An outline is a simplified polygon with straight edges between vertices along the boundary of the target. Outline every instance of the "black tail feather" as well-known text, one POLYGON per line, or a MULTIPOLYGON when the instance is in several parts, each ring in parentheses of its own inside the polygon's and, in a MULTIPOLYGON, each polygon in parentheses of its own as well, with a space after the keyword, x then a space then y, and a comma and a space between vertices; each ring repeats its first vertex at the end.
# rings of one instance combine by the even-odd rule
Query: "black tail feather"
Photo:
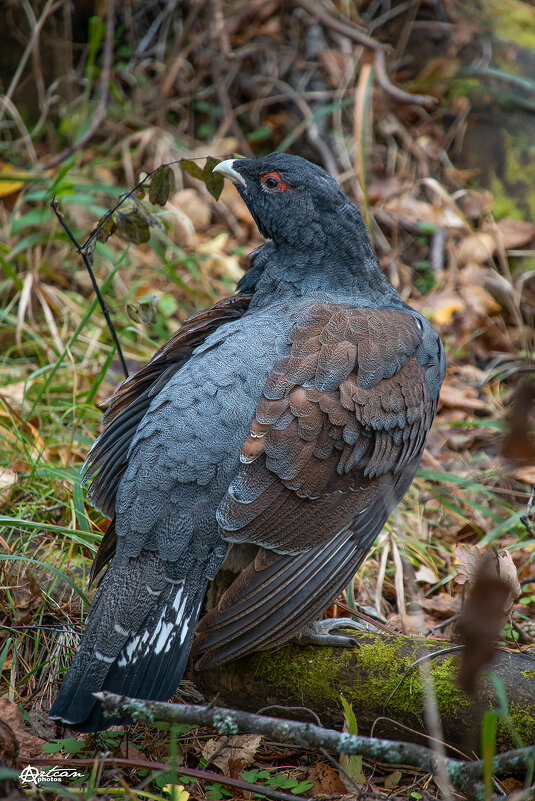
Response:
POLYGON ((104 579, 91 608, 84 637, 52 708, 50 716, 63 721, 76 730, 85 732, 102 730, 112 725, 127 724, 131 720, 104 718, 101 706, 91 693, 106 690, 134 697, 155 700, 168 700, 178 685, 185 669, 206 584, 189 576, 186 581, 171 581, 166 577, 161 561, 153 554, 143 552, 126 568, 117 568, 113 563, 104 579))

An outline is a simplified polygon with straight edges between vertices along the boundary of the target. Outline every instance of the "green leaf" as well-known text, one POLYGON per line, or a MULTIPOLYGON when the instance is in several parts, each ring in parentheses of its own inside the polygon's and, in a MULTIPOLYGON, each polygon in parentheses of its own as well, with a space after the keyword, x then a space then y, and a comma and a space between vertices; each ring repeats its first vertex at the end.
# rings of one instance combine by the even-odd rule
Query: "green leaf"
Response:
POLYGON ((57 739, 53 740, 49 743, 42 745, 42 748, 45 753, 56 753, 62 750, 68 753, 73 754, 81 751, 85 744, 85 742, 74 737, 68 737, 70 738, 57 739))
POLYGON ((299 794, 305 792, 313 788, 313 782, 307 781, 302 781, 292 788, 291 788, 290 792, 293 794, 299 794))
POLYGON ((481 737, 485 791, 485 798, 491 798, 493 789, 493 771, 492 762, 495 754, 496 746, 496 736, 497 732, 498 716, 494 710, 484 712, 482 726, 481 737))
POLYGON ((175 178, 173 170, 168 165, 162 165, 156 170, 151 179, 149 191, 149 199, 151 203, 163 206, 166 204, 170 194, 174 189, 175 183, 175 178))
MULTIPOLYGON (((362 755, 350 755, 342 754, 340 757, 340 766, 353 780, 358 786, 362 786, 366 781, 362 766, 362 755)), ((349 734, 356 736, 358 733, 358 729, 356 717, 353 711, 352 705, 348 703, 344 696, 340 696, 344 712, 344 716, 346 724, 346 728, 349 734)))
POLYGON ((135 244, 142 244, 148 242, 150 238, 150 228, 148 223, 144 216, 140 213, 139 209, 135 208, 127 212, 116 210, 115 215, 118 230, 123 238, 135 244))
POLYGON ((213 169, 221 160, 208 156, 203 169, 194 161, 186 159, 181 159, 179 163, 182 169, 192 177, 203 182, 211 195, 218 201, 224 186, 224 177, 219 173, 214 173, 213 169))
POLYGON ((353 711, 352 704, 348 703, 344 696, 340 696, 342 704, 344 711, 344 716, 349 734, 354 735, 358 735, 358 729, 356 717, 353 711))

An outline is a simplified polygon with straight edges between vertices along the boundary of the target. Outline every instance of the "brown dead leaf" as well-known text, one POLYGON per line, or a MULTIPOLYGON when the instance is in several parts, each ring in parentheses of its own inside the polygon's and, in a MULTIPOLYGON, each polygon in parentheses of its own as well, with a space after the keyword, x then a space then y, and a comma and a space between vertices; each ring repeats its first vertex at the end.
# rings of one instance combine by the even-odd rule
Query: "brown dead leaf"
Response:
MULTIPOLYGON (((504 605, 504 615, 510 615, 516 600, 522 591, 518 578, 518 573, 512 556, 509 551, 502 551, 494 555, 496 577, 508 586, 508 593, 504 605)), ((486 559, 488 554, 482 554, 477 545, 458 545, 455 549, 455 555, 459 562, 459 571, 454 580, 459 584, 474 584, 481 569, 482 564, 486 559)))
POLYGON ((476 220, 491 210, 494 200, 493 194, 487 190, 470 190, 461 198, 460 203, 461 208, 466 217, 471 220, 476 220))
POLYGON ((466 304, 462 297, 456 292, 449 290, 445 290, 426 295, 424 307, 421 310, 434 322, 438 324, 446 324, 451 321, 452 316, 457 313, 462 313, 466 311, 466 304))
POLYGON ((2 397, 7 399, 14 409, 15 408, 19 412, 22 408, 25 396, 31 383, 24 381, 13 383, 2 386, 2 397))
POLYGON ((420 228, 422 221, 439 227, 456 230, 466 230, 466 224, 460 212, 456 211, 454 205, 443 205, 439 202, 429 203, 413 197, 407 192, 390 199, 386 202, 383 208, 410 228, 415 227, 420 228))
POLYGON ((469 264, 482 264, 489 260, 494 254, 496 247, 496 243, 494 237, 489 233, 482 232, 468 235, 461 240, 457 247, 457 257, 461 266, 465 266, 469 264))
POLYGON ((510 218, 505 218, 498 221, 496 224, 498 235, 498 241, 506 251, 507 250, 522 248, 528 245, 535 235, 535 226, 529 221, 510 218))
POLYGON ((454 580, 461 585, 465 583, 473 584, 483 557, 477 546, 467 545, 458 545, 455 549, 455 555, 459 563, 458 573, 454 580))
POLYGON ((490 316, 501 312, 501 305, 489 288, 492 284, 492 277, 496 273, 491 269, 472 262, 463 269, 460 274, 460 293, 465 303, 468 310, 478 317, 490 316))
POLYGON ((440 406, 451 408, 460 408, 465 410, 480 411, 488 411, 488 407, 486 403, 476 397, 477 394, 475 389, 469 386, 457 387, 448 384, 444 384, 441 389, 440 394, 440 406))
POLYGON ((43 752, 42 747, 47 741, 33 735, 29 730, 16 704, 11 702, 5 696, 0 698, 0 720, 9 727, 17 742, 19 751, 19 759, 23 760, 27 760, 34 756, 43 756, 43 752))
POLYGON ((514 471, 514 476, 519 480, 527 483, 531 485, 535 484, 535 464, 530 466, 522 467, 514 471))
POLYGON ((244 767, 251 764, 260 745, 262 737, 258 735, 236 735, 229 738, 221 737, 209 739, 202 749, 202 755, 206 760, 220 768, 224 775, 237 777, 244 767))
POLYGON ((420 604, 426 611, 434 613, 436 616, 445 618, 450 617, 460 611, 461 601, 459 596, 453 596, 445 592, 440 592, 439 594, 429 598, 420 600, 420 604))
POLYGON ((211 215, 211 210, 207 201, 193 188, 186 188, 172 195, 171 200, 174 205, 182 210, 188 217, 197 232, 203 231, 207 229, 210 223, 211 215))
POLYGON ((309 780, 314 782, 310 792, 313 797, 325 795, 331 796, 347 792, 347 789, 334 769, 324 762, 317 762, 309 774, 309 780))
POLYGON ((504 611, 506 615, 510 615, 513 609, 514 604, 516 600, 521 594, 521 587, 518 578, 518 573, 510 552, 506 550, 501 552, 497 556, 497 568, 500 580, 504 582, 509 587, 509 592, 504 607, 504 611))

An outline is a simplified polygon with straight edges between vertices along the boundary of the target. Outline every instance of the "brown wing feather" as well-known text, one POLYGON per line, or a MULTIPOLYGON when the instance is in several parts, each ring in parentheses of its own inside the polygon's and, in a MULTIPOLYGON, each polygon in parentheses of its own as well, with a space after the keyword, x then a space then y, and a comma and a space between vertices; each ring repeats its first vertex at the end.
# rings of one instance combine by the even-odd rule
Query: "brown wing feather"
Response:
POLYGON ((438 401, 429 395, 425 375, 428 365, 416 355, 422 340, 421 328, 413 317, 402 310, 350 308, 332 304, 313 304, 307 320, 291 330, 289 351, 269 375, 241 456, 243 466, 218 509, 218 519, 227 541, 259 544, 261 557, 236 580, 218 606, 200 622, 196 647, 203 664, 213 664, 287 640, 294 630, 308 621, 333 599, 358 567, 387 518, 412 481, 438 401), (257 606, 256 619, 245 625, 253 597, 257 606))

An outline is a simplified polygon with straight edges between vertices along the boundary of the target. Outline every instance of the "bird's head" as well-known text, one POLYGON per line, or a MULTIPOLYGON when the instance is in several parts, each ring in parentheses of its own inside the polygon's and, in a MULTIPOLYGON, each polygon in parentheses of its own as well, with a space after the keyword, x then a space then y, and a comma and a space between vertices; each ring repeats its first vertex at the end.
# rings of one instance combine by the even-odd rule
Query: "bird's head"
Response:
POLYGON ((298 156, 275 152, 263 157, 231 159, 220 162, 214 169, 233 182, 250 211, 262 235, 278 244, 287 244, 309 248, 334 223, 338 215, 343 212, 343 207, 356 208, 348 199, 333 178, 322 168, 298 156))

